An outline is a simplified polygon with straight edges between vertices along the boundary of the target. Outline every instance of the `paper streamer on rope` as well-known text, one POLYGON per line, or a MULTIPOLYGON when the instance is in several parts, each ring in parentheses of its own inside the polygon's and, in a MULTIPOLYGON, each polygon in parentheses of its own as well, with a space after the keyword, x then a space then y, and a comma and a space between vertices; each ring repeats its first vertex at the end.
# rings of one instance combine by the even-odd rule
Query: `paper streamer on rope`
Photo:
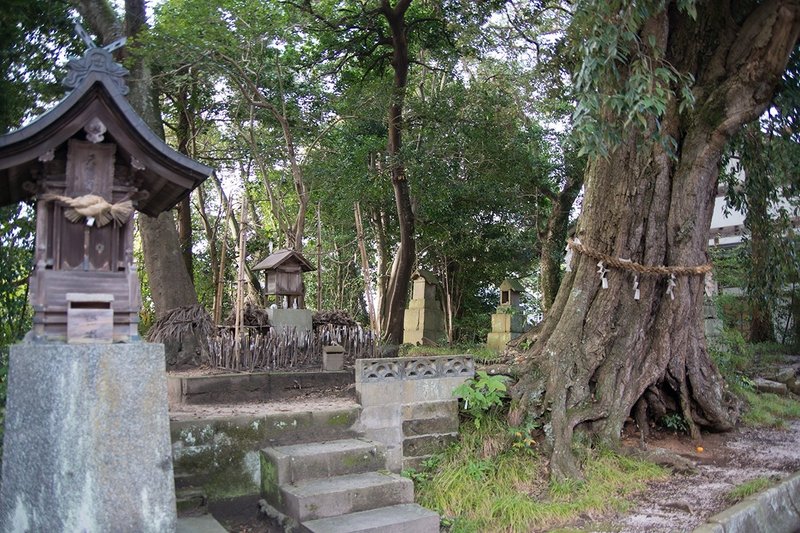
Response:
POLYGON ((597 263, 598 268, 597 272, 600 276, 602 286, 603 290, 608 288, 607 272, 609 271, 605 267, 603 261, 597 263))
POLYGON ((675 285, 676 287, 676 283, 675 278, 676 280, 675 274, 672 274, 669 279, 666 292, 670 297, 672 301, 673 300, 675 299, 674 292, 673 293, 675 285))
POLYGON ((634 290, 634 300, 639 300, 640 298, 639 279, 638 275, 635 275, 634 278, 633 288, 634 290))
MULTIPOLYGON (((566 251, 564 260, 566 265, 565 270, 567 272, 572 272, 572 266, 571 266, 574 254, 574 250, 573 249, 568 242, 566 247, 566 251)), ((580 245, 580 239, 576 238, 572 241, 579 245, 580 245)))

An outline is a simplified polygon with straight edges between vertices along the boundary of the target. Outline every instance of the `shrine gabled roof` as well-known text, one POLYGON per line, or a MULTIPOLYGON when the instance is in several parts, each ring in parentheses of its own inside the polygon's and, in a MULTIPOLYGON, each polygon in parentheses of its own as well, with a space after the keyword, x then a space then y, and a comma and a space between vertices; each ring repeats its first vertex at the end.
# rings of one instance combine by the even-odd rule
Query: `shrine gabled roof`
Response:
POLYGON ((270 270, 275 269, 288 262, 293 262, 299 264, 303 273, 316 270, 303 255, 293 250, 287 249, 282 249, 276 251, 260 262, 252 270, 270 270))
POLYGON ((521 293, 525 292, 525 287, 516 279, 507 278, 501 283, 500 288, 501 291, 506 291, 508 290, 521 293))
MULTIPOLYGON (((153 217, 173 207, 212 173, 213 169, 174 150, 152 131, 133 109, 125 97, 126 88, 118 74, 102 68, 88 68, 72 91, 52 109, 28 125, 0 137, 0 205, 13 204, 32 196, 33 187, 27 187, 25 182, 32 182, 40 160, 46 161, 48 153, 53 152, 73 138, 81 135, 81 130, 97 118, 107 130, 104 135, 110 136, 117 145, 116 164, 128 165, 136 169, 136 178, 141 180, 140 188, 150 194, 139 200, 135 208, 153 217)), ((85 60, 96 58, 107 63, 112 60, 109 52, 99 47, 88 50, 85 60)))

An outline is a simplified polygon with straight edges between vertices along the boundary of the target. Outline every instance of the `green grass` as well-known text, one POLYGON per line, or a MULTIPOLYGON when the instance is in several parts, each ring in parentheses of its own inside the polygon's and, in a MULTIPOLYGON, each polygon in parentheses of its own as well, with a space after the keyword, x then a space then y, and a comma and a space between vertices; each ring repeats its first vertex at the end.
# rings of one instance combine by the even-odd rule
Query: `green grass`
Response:
POLYGON ((514 447, 515 438, 503 421, 495 418, 486 420, 479 430, 469 425, 463 426, 461 441, 444 453, 436 468, 429 472, 414 475, 417 486, 417 501, 424 506, 437 510, 454 533, 498 531, 528 531, 534 528, 552 528, 567 524, 581 517, 597 518, 612 511, 623 511, 629 506, 628 497, 646 488, 646 481, 664 478, 669 474, 666 470, 653 464, 624 457, 602 450, 589 450, 584 465, 585 480, 549 484, 545 462, 531 447, 514 447))
POLYGON ((746 389, 740 389, 739 393, 749 405, 741 420, 747 425, 757 427, 776 427, 781 428, 785 426, 786 419, 800 418, 800 402, 792 398, 768 393, 762 394, 746 389))
POLYGON ((773 485, 775 480, 767 477, 759 477, 741 484, 730 490, 725 497, 729 503, 736 503, 747 497, 760 492, 773 485))

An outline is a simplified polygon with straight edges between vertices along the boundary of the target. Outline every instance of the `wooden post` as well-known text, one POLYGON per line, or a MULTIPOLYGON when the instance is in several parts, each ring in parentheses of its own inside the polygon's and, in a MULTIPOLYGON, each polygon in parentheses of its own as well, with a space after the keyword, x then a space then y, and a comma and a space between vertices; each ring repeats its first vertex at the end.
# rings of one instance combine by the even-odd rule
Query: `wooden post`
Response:
POLYGON ((320 201, 318 202, 316 207, 317 229, 317 312, 322 311, 322 254, 321 231, 320 201))
POLYGON ((362 276, 364 280, 365 292, 371 329, 379 333, 379 325, 375 313, 375 309, 372 296, 371 283, 371 272, 369 266, 368 258, 365 245, 364 234, 359 202, 355 202, 354 206, 354 210, 357 233, 358 244, 361 256, 362 270, 362 276))
POLYGON ((224 279, 227 248, 227 242, 228 222, 231 215, 231 205, 228 201, 222 235, 222 242, 220 258, 218 269, 218 275, 215 293, 214 304, 214 324, 219 325, 222 321, 222 310, 224 295, 224 279))
POLYGON ((234 365, 238 370, 241 359, 241 330, 243 319, 243 302, 245 275, 246 236, 247 216, 247 197, 243 194, 242 203, 242 210, 240 226, 239 254, 238 261, 237 294, 235 312, 235 356, 234 365))

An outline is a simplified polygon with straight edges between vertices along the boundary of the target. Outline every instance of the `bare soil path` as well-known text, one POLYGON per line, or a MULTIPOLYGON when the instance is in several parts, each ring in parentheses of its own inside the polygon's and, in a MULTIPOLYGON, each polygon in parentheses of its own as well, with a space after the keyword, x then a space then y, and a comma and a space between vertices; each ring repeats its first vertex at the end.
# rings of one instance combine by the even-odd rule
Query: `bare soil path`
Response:
POLYGON ((697 471, 693 474, 674 474, 667 480, 652 483, 647 491, 637 496, 628 512, 599 523, 574 525, 581 531, 626 533, 650 533, 691 531, 712 516, 732 505, 725 497, 733 488, 746 482, 763 476, 778 480, 800 470, 800 420, 787 423, 786 429, 755 428, 741 428, 728 433, 704 435, 702 452, 698 452, 694 443, 689 438, 663 433, 652 438, 649 445, 667 449, 695 462, 697 471))

